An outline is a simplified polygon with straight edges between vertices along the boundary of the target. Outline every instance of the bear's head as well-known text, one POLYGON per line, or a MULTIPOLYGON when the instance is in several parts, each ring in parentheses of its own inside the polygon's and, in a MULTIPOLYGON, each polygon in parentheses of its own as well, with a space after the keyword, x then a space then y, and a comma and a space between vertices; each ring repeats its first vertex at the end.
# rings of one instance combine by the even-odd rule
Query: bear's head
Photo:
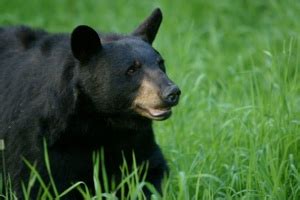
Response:
POLYGON ((163 57, 151 46, 162 20, 162 14, 159 9, 155 9, 151 15, 130 35, 123 36, 114 34, 106 35, 99 34, 90 27, 82 25, 74 29, 71 36, 71 47, 73 56, 78 60, 79 66, 79 81, 80 87, 83 93, 90 98, 92 104, 97 112, 108 115, 123 115, 121 114, 140 116, 156 120, 163 120, 167 118, 171 115, 171 108, 179 103, 180 89, 167 77, 163 57))

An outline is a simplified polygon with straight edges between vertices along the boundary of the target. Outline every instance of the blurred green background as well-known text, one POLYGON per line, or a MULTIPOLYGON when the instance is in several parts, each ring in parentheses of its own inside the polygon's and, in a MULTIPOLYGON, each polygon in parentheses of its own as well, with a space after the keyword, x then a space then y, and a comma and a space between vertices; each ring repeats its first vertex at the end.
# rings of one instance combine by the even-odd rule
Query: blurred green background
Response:
POLYGON ((165 16, 154 46, 165 57, 168 75, 181 87, 183 93, 180 104, 174 110, 173 116, 170 120, 155 123, 155 129, 158 142, 161 146, 171 168, 171 176, 164 184, 165 199, 300 199, 300 177, 299 173, 300 155, 300 74, 299 70, 300 0, 210 0, 171 1, 95 0, 78 1, 68 0, 34 0, 30 1, 12 0, 0 0, 0 25, 23 24, 48 30, 52 32, 71 32, 74 27, 80 24, 87 24, 100 31, 130 33, 156 7, 160 7, 165 16))

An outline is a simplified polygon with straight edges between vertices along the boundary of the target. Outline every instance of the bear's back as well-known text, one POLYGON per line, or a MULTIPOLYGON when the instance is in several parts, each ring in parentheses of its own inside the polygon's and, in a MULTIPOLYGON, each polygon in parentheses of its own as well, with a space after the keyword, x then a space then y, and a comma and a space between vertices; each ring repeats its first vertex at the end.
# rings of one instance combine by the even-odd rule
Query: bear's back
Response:
POLYGON ((25 51, 30 48, 34 46, 39 40, 47 35, 48 35, 45 31, 39 30, 35 30, 31 28, 24 26, 14 26, 10 27, 0 27, 0 56, 10 51, 19 52, 25 51))
POLYGON ((32 29, 24 26, 16 26, 12 27, 4 27, 0 28, 0 114, 0 124, 1 126, 0 135, 8 131, 6 129, 13 126, 6 124, 24 119, 28 116, 35 114, 34 110, 36 111, 45 108, 46 104, 53 104, 52 96, 46 95, 51 91, 55 91, 59 93, 57 89, 64 69, 64 60, 66 60, 70 50, 69 43, 69 36, 64 34, 50 34, 44 31, 32 29))

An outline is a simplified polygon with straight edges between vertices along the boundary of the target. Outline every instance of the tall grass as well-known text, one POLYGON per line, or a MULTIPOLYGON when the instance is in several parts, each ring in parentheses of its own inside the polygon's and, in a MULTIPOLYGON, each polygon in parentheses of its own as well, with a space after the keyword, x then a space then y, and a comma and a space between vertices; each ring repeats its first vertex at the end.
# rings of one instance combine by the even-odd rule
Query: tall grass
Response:
MULTIPOLYGON (((121 183, 116 183, 113 181, 109 181, 106 171, 104 160, 104 153, 102 149, 100 152, 94 152, 93 157, 94 168, 93 169, 93 174, 94 188, 90 188, 83 182, 79 181, 62 191, 57 190, 55 181, 52 175, 50 160, 48 156, 47 144, 44 139, 44 161, 48 176, 47 180, 44 180, 36 167, 35 163, 31 163, 24 158, 24 162, 27 166, 29 171, 31 171, 28 183, 22 183, 22 188, 23 194, 22 199, 28 200, 33 198, 41 200, 46 199, 62 199, 76 190, 81 194, 83 199, 96 199, 100 200, 105 199, 109 199, 114 200, 120 198, 125 200, 146 199, 144 192, 145 187, 153 193, 152 197, 156 199, 160 198, 160 194, 155 189, 152 185, 146 182, 146 175, 148 167, 147 163, 138 166, 134 154, 132 156, 133 163, 132 166, 128 165, 125 158, 123 163, 120 167, 121 173, 121 183), (31 195, 33 187, 39 193, 31 195), (91 190, 94 189, 95 193, 91 190)), ((17 199, 14 193, 9 177, 7 177, 7 181, 1 179, 1 189, 5 189, 1 193, 1 198, 8 199, 17 199)))
MULTIPOLYGON (((300 2, 296 0, 264 0, 223 1, 213 0, 209 1, 199 0, 182 1, 178 0, 146 1, 121 0, 111 1, 107 0, 99 1, 94 0, 84 1, 56 0, 41 1, 35 0, 25 3, 19 0, 10 1, 2 0, 0 4, 0 24, 24 24, 45 28, 51 31, 71 31, 77 24, 88 24, 103 31, 129 32, 156 6, 161 7, 165 17, 154 46, 160 51, 166 60, 168 74, 181 87, 183 94, 179 106, 174 109, 173 117, 169 121, 154 123, 157 140, 166 156, 171 169, 170 177, 165 181, 163 189, 165 194, 162 198, 166 200, 179 199, 300 199, 300 177, 299 173, 300 157, 299 151, 300 143, 300 72, 299 64, 300 2)), ((137 187, 133 185, 129 195, 133 197, 137 187)), ((111 195, 105 191, 98 191, 98 196, 111 195)), ((83 195, 88 193, 86 189, 82 189, 83 195)))

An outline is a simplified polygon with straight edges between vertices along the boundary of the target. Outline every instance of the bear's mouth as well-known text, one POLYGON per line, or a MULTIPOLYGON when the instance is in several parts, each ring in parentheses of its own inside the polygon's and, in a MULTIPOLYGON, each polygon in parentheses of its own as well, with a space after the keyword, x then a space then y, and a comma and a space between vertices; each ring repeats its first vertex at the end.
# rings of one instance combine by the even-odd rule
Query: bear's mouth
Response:
POLYGON ((138 104, 136 108, 141 115, 154 120, 164 120, 170 117, 172 113, 171 107, 159 108, 146 108, 139 105, 138 104))

